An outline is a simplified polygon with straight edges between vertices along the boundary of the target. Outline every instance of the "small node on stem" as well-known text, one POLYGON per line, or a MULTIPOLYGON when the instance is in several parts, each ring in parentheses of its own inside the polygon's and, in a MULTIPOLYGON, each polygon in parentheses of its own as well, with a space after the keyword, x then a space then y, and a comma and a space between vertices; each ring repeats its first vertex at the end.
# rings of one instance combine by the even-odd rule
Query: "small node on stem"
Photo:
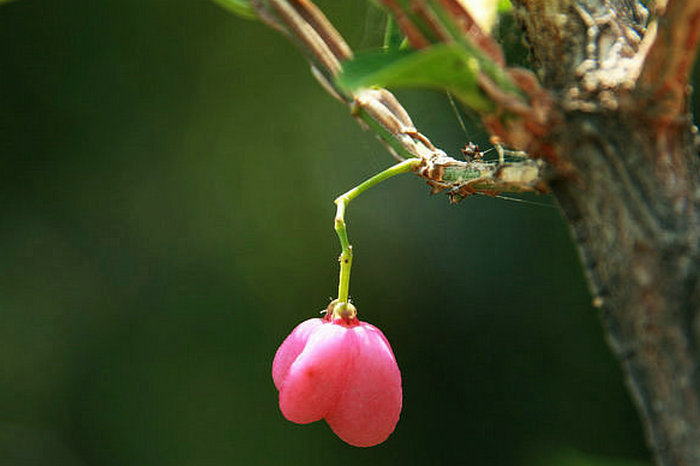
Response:
POLYGON ((337 302, 333 308, 332 319, 339 318, 344 320, 347 322, 357 317, 357 310, 355 306, 351 303, 347 302, 337 302))

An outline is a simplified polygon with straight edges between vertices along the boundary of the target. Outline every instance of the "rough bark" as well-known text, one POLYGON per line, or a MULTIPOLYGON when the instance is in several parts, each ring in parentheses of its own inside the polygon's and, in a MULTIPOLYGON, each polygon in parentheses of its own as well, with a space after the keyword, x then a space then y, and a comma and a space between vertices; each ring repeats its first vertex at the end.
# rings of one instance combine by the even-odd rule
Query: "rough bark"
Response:
POLYGON ((651 450, 659 465, 687 466, 700 464, 700 161, 696 131, 687 110, 688 79, 700 30, 700 7, 698 1, 657 2, 649 17, 641 3, 628 0, 521 0, 515 2, 543 85, 555 93, 564 119, 552 136, 559 162, 551 187, 570 225, 586 271, 596 306, 600 309, 610 346, 623 366, 627 384, 642 418, 651 450))

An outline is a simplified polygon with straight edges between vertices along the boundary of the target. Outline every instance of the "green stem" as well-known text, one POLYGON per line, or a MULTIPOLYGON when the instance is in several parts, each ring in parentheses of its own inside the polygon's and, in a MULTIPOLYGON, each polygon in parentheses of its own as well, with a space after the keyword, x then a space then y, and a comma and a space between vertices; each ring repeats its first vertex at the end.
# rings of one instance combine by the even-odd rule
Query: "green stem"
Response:
POLYGON ((399 47, 394 47, 394 37, 396 33, 396 25, 392 15, 387 15, 387 19, 384 33, 383 44, 383 51, 393 51, 399 47))
POLYGON ((403 161, 379 173, 338 197, 335 201, 337 208, 335 219, 335 230, 339 239, 341 247, 341 254, 339 258, 340 266, 340 270, 338 292, 338 298, 334 313, 339 316, 343 316, 349 302, 349 285, 353 254, 352 247, 349 243, 345 218, 345 213, 347 204, 356 197, 368 189, 385 180, 399 174, 413 171, 421 165, 422 160, 415 158, 411 158, 403 161))

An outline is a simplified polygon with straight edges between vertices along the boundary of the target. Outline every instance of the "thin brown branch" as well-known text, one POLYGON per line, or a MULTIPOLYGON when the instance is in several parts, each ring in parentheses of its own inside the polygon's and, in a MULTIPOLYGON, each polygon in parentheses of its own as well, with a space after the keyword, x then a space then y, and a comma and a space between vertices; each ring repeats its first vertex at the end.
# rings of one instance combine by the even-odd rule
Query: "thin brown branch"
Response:
POLYGON ((323 38, 323 31, 319 32, 314 28, 314 24, 310 23, 306 17, 313 17, 312 14, 302 16, 297 9, 293 7, 290 3, 282 0, 271 0, 270 2, 277 13, 287 26, 293 36, 300 40, 315 59, 319 61, 324 68, 334 76, 340 72, 340 58, 333 53, 339 48, 329 46, 326 42, 327 36, 323 38))
POLYGON ((421 31, 408 16, 401 6, 394 0, 382 0, 382 2, 391 12, 400 28, 405 35, 410 45, 415 48, 418 49, 424 48, 430 45, 430 41, 421 31))
POLYGON ((461 2, 454 0, 417 0, 409 2, 402 2, 395 0, 380 0, 397 17, 399 26, 415 48, 424 48, 437 43, 459 43, 469 54, 482 56, 483 65, 478 71, 477 84, 494 105, 493 109, 481 113, 482 121, 488 130, 509 146, 525 150, 534 157, 539 157, 556 164, 555 152, 549 143, 549 133, 558 126, 560 118, 552 99, 547 90, 541 87, 534 74, 528 70, 507 67, 502 49, 489 33, 481 28, 469 10, 461 2), (406 4, 410 4, 411 12, 406 12, 406 4))
MULTIPOLYGON (((356 117, 363 127, 372 129, 394 158, 401 160, 407 157, 420 158, 423 162, 422 169, 417 173, 426 180, 434 192, 446 191, 453 203, 475 192, 492 193, 543 190, 544 163, 526 158, 514 162, 496 161, 485 161, 479 157, 472 157, 467 160, 457 160, 450 157, 443 151, 433 145, 429 138, 417 130, 408 113, 395 97, 387 89, 360 89, 352 93, 335 85, 333 78, 341 71, 341 61, 352 58, 352 51, 338 32, 315 5, 308 0, 268 0, 274 11, 273 17, 262 3, 253 3, 261 17, 266 14, 266 22, 277 28, 281 26, 283 33, 299 46, 312 63, 312 73, 325 89, 336 99, 350 106, 352 115, 356 117)), ((527 113, 527 108, 522 109, 514 102, 511 110, 517 109, 522 113, 527 113)), ((412 13, 418 15, 429 13, 416 10, 412 13)), ((432 18, 437 24, 438 18, 432 18)))
POLYGON ((440 0, 441 4, 450 14, 457 25, 458 25, 464 36, 469 38, 488 56, 496 63, 502 67, 506 64, 503 52, 501 47, 493 38, 490 34, 482 29, 473 17, 471 13, 465 8, 463 3, 455 0, 440 0))
POLYGON ((666 5, 658 5, 659 8, 655 39, 646 56, 637 85, 637 95, 653 105, 652 110, 658 120, 670 121, 684 114, 690 76, 700 40, 700 0, 669 0, 666 5))
POLYGON ((334 55, 338 60, 343 61, 352 58, 353 54, 351 49, 339 33, 315 4, 307 0, 292 0, 292 4, 302 17, 310 24, 332 51, 334 55))

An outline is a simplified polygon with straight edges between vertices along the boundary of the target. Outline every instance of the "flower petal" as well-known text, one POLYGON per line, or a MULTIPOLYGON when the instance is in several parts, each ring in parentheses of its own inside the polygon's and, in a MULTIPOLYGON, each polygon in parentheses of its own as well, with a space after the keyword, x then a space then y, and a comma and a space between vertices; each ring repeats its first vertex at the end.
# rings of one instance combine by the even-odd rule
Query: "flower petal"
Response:
POLYGON ((303 350, 312 331, 318 326, 323 324, 323 320, 319 318, 311 318, 299 324, 284 341, 277 351, 273 360, 272 375, 275 386, 279 390, 282 383, 287 374, 289 368, 303 350))
POLYGON ((362 322, 359 326, 347 329, 353 340, 352 344, 356 349, 357 355, 347 374, 347 382, 344 387, 344 391, 337 403, 325 417, 330 427, 341 439, 354 446, 365 447, 376 445, 386 440, 393 431, 398 421, 402 405, 401 375, 392 350, 387 340, 379 329, 369 324, 362 322))
POLYGON ((348 328, 328 322, 323 322, 323 324, 312 328, 305 346, 303 350, 291 365, 279 388, 280 393, 279 402, 282 413, 288 420, 298 423, 309 423, 323 418, 336 403, 347 382, 347 369, 352 366, 355 355, 354 347, 349 340, 352 336, 348 328))

